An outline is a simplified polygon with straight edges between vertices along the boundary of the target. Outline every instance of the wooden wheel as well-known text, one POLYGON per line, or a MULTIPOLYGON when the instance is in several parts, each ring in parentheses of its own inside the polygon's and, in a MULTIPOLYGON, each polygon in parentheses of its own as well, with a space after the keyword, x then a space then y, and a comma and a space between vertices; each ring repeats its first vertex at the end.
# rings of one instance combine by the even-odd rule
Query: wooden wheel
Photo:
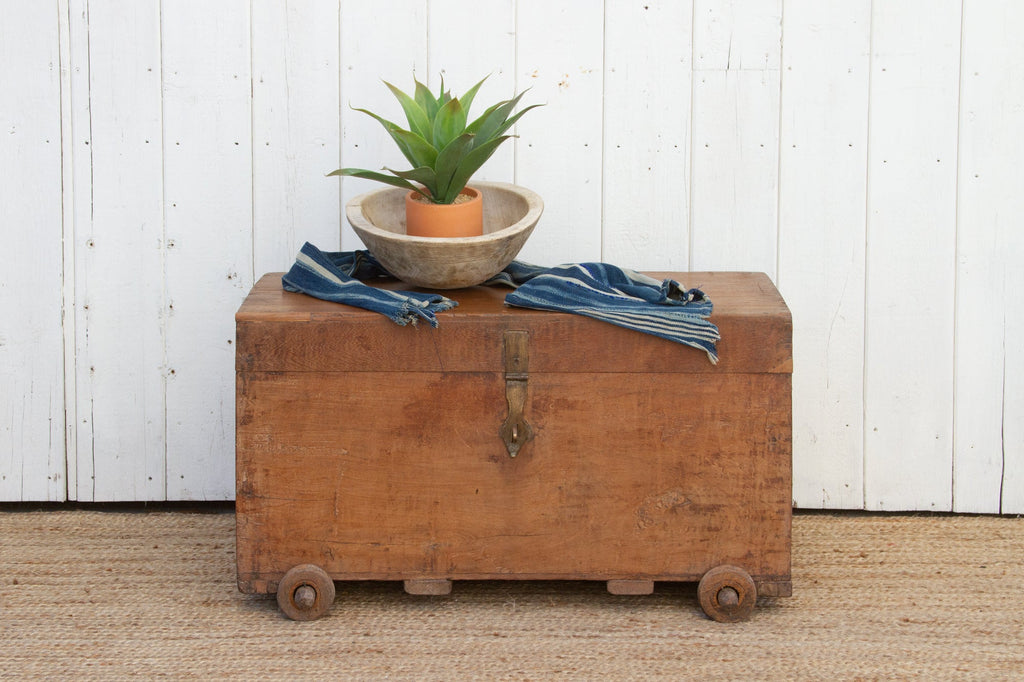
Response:
POLYGON ((746 620, 753 610, 756 602, 756 587, 750 575, 741 568, 729 565, 722 565, 709 570, 701 579, 698 588, 698 596, 701 607, 708 616, 717 622, 735 622, 746 620))
POLYGON ((328 611, 335 598, 335 587, 332 579, 321 567, 311 564, 305 564, 292 567, 280 581, 277 592, 277 601, 280 608, 285 615, 294 620, 306 621, 318 619, 328 611))

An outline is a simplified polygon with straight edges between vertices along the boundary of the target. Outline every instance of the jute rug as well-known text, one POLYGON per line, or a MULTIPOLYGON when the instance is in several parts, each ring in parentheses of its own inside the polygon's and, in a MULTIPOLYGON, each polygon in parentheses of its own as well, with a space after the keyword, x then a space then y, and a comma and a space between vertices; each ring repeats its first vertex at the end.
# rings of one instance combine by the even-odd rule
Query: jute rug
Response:
POLYGON ((793 598, 762 599, 748 623, 725 625, 708 620, 698 608, 694 584, 659 584, 654 596, 611 597, 601 583, 457 583, 450 597, 412 597, 397 583, 339 583, 337 601, 326 618, 307 624, 283 619, 272 597, 240 595, 234 583, 233 514, 222 509, 216 513, 93 511, 24 511, 5 508, 0 514, 0 679, 353 679, 480 680, 501 679, 670 680, 693 679, 1024 679, 1024 519, 993 517, 798 514, 794 521, 793 598))

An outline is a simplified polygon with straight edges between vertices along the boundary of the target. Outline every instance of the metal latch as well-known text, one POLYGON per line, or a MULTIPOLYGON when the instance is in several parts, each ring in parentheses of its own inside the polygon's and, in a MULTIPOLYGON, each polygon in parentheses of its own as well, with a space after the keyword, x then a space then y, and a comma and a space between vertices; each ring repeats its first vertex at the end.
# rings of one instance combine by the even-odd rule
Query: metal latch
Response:
POLYGON ((529 334, 525 331, 506 331, 503 336, 503 351, 506 386, 506 398, 508 405, 508 414, 499 431, 508 451, 510 457, 514 458, 525 444, 533 438, 533 432, 524 415, 527 400, 528 378, 528 344, 529 334))

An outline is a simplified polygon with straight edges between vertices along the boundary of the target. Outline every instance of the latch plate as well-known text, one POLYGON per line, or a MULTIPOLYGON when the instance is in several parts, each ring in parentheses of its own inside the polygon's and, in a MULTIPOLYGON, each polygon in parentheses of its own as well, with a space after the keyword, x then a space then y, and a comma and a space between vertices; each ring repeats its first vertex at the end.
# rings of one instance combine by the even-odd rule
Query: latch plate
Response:
POLYGON ((529 357, 528 350, 529 333, 521 330, 509 330, 503 334, 503 352, 508 413, 506 418, 499 430, 499 434, 504 442, 510 457, 514 458, 525 444, 534 437, 533 430, 525 417, 528 388, 529 357))

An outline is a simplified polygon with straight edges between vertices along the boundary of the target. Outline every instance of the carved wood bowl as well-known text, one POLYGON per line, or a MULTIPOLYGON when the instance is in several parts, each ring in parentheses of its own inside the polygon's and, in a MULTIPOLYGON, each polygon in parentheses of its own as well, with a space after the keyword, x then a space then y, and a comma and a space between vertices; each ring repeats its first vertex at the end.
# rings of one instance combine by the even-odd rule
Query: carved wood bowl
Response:
POLYGON ((346 206, 347 219, 368 249, 387 270, 400 280, 416 286, 433 289, 456 289, 480 284, 499 272, 512 262, 537 224, 543 210, 543 202, 537 194, 525 188, 506 183, 474 182, 470 184, 482 193, 484 230, 483 236, 452 238, 413 237, 406 234, 405 219, 405 190, 398 188, 385 188, 356 196, 346 206))

